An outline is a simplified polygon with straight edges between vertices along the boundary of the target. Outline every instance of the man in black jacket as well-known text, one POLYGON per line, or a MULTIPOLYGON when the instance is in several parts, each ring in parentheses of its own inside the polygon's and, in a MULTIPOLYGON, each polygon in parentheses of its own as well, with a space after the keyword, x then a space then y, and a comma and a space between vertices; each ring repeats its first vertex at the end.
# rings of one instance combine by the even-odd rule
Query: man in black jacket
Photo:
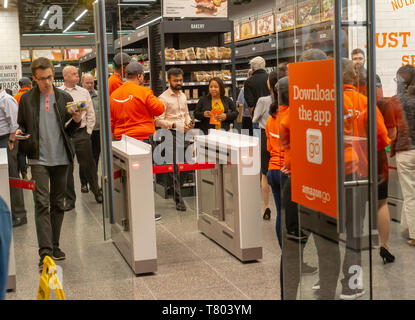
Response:
POLYGON ((258 99, 270 95, 269 90, 267 85, 268 75, 265 69, 266 62, 262 57, 258 56, 250 61, 252 76, 245 82, 244 87, 244 97, 248 106, 252 118, 252 116, 257 103, 258 99))
POLYGON ((27 156, 31 167, 32 178, 35 182, 34 198, 35 202, 35 219, 40 258, 39 269, 42 270, 44 256, 49 256, 56 260, 62 260, 66 257, 59 247, 60 233, 64 215, 64 200, 66 188, 67 170, 69 165, 73 160, 74 155, 69 138, 79 126, 81 121, 81 112, 66 109, 67 102, 73 102, 72 96, 63 91, 53 87, 54 74, 53 65, 47 58, 39 58, 34 61, 31 66, 32 75, 37 85, 21 98, 18 114, 19 129, 15 132, 18 136, 27 135, 22 140, 22 149, 27 156))

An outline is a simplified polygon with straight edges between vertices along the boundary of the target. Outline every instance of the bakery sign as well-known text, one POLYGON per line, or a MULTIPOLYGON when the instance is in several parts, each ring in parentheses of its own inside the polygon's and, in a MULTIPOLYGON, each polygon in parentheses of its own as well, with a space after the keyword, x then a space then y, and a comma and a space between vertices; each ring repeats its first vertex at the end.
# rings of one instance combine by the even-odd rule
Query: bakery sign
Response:
POLYGON ((20 72, 20 62, 18 63, 0 63, 0 83, 3 90, 5 89, 9 89, 13 91, 13 94, 18 93, 16 92, 20 89, 18 84, 21 73, 20 72))
POLYGON ((163 0, 163 16, 169 18, 228 18, 228 0, 163 0))

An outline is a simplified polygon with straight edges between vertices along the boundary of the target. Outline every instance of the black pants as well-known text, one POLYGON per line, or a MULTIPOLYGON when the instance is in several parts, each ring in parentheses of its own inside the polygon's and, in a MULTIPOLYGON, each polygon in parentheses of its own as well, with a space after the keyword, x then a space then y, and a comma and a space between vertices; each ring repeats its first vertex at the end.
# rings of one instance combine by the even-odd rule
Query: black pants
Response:
MULTIPOLYGON (((15 141, 13 150, 10 150, 8 144, 9 139, 9 135, 5 135, 0 137, 0 148, 7 148, 8 166, 9 178, 20 178, 19 176, 17 156, 18 150, 18 143, 19 142, 15 141)), ((14 188, 10 187, 10 192, 11 210, 13 219, 26 217, 26 211, 24 202, 23 189, 14 188)), ((8 181, 4 181, 1 183, 8 183, 8 181)))
MULTIPOLYGON (((98 182, 97 170, 95 162, 93 156, 90 136, 87 132, 85 127, 77 130, 75 134, 72 137, 72 141, 75 151, 78 162, 81 169, 80 170, 84 172, 92 192, 96 195, 99 191, 98 182)), ((67 182, 66 198, 67 204, 71 205, 75 205, 76 195, 74 186, 73 167, 73 163, 69 165, 68 171, 67 182)))
POLYGON ((35 220, 39 249, 39 254, 42 258, 46 255, 51 256, 53 247, 59 247, 60 234, 64 216, 64 202, 67 177, 68 165, 58 166, 53 166, 31 165, 32 178, 35 182, 34 203, 35 201, 35 220))
POLYGON ((253 136, 253 127, 252 118, 250 117, 242 117, 242 129, 249 130, 249 135, 252 136, 253 136))
MULTIPOLYGON (((98 166, 101 149, 100 132, 100 130, 94 130, 93 132, 92 130, 91 138, 92 152, 96 167, 98 170, 98 166)), ((86 175, 81 169, 81 167, 79 167, 79 173, 81 184, 82 186, 87 185, 88 181, 87 180, 86 175)))
POLYGON ((179 164, 185 162, 185 152, 189 144, 184 141, 184 133, 177 134, 175 130, 171 130, 173 137, 173 164, 174 162, 173 171, 173 183, 174 191, 173 198, 176 204, 180 203, 182 200, 181 185, 182 187, 181 178, 181 174, 179 170, 179 164), (179 151, 179 154, 176 152, 179 151))
POLYGON ((18 165, 18 169, 20 173, 27 173, 27 166, 26 155, 21 149, 21 144, 19 144, 18 152, 17 155, 18 165))

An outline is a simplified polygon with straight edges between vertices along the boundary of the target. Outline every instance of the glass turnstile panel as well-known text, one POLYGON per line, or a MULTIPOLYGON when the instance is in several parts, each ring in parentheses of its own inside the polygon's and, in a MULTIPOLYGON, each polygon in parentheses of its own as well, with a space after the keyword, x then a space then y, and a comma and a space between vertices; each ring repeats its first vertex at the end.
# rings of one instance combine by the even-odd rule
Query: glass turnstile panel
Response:
POLYGON ((224 220, 226 224, 230 229, 235 230, 235 210, 238 208, 235 208, 235 201, 238 198, 237 193, 238 192, 237 187, 237 173, 235 169, 235 166, 231 165, 223 165, 223 178, 224 200, 224 220))
POLYGON ((217 179, 218 169, 209 169, 205 170, 200 170, 200 186, 201 190, 200 195, 200 210, 204 213, 212 216, 219 220, 220 218, 220 212, 218 204, 216 185, 217 185, 217 179))

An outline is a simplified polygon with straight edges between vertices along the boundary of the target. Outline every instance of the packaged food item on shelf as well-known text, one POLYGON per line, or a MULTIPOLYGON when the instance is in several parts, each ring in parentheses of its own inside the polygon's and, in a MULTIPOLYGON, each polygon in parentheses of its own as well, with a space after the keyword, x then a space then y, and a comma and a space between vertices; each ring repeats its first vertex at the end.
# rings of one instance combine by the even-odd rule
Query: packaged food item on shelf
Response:
POLYGON ((222 79, 225 81, 231 80, 231 74, 230 70, 223 70, 221 71, 222 75, 222 79))
POLYGON ((191 99, 190 94, 190 89, 185 89, 184 92, 186 96, 186 97, 188 100, 191 99))
POLYGON ((193 99, 199 99, 199 90, 197 89, 193 89, 193 99))
POLYGON ((199 60, 206 60, 207 58, 206 53, 206 49, 204 48, 196 48, 196 53, 195 51, 196 57, 196 59, 199 60))
POLYGON ((213 72, 212 76, 215 77, 219 78, 219 79, 223 80, 222 72, 220 71, 213 71, 212 74, 213 72))
POLYGON ((168 61, 172 61, 176 60, 176 50, 171 48, 166 48, 165 51, 165 60, 168 61))
POLYGON ((219 47, 218 50, 218 58, 221 59, 230 59, 232 51, 230 48, 224 47, 219 47))
POLYGON ((179 61, 183 61, 187 60, 187 55, 186 50, 176 50, 176 60, 179 61))
POLYGON ((210 47, 206 48, 206 53, 207 59, 212 60, 218 59, 219 53, 218 47, 210 47))
POLYGON ((203 74, 201 72, 197 71, 196 72, 192 72, 191 75, 191 80, 197 82, 203 81, 201 79, 203 78, 203 74))
POLYGON ((192 47, 185 49, 186 53, 186 56, 187 60, 191 61, 196 60, 196 55, 195 51, 193 47, 192 47))

